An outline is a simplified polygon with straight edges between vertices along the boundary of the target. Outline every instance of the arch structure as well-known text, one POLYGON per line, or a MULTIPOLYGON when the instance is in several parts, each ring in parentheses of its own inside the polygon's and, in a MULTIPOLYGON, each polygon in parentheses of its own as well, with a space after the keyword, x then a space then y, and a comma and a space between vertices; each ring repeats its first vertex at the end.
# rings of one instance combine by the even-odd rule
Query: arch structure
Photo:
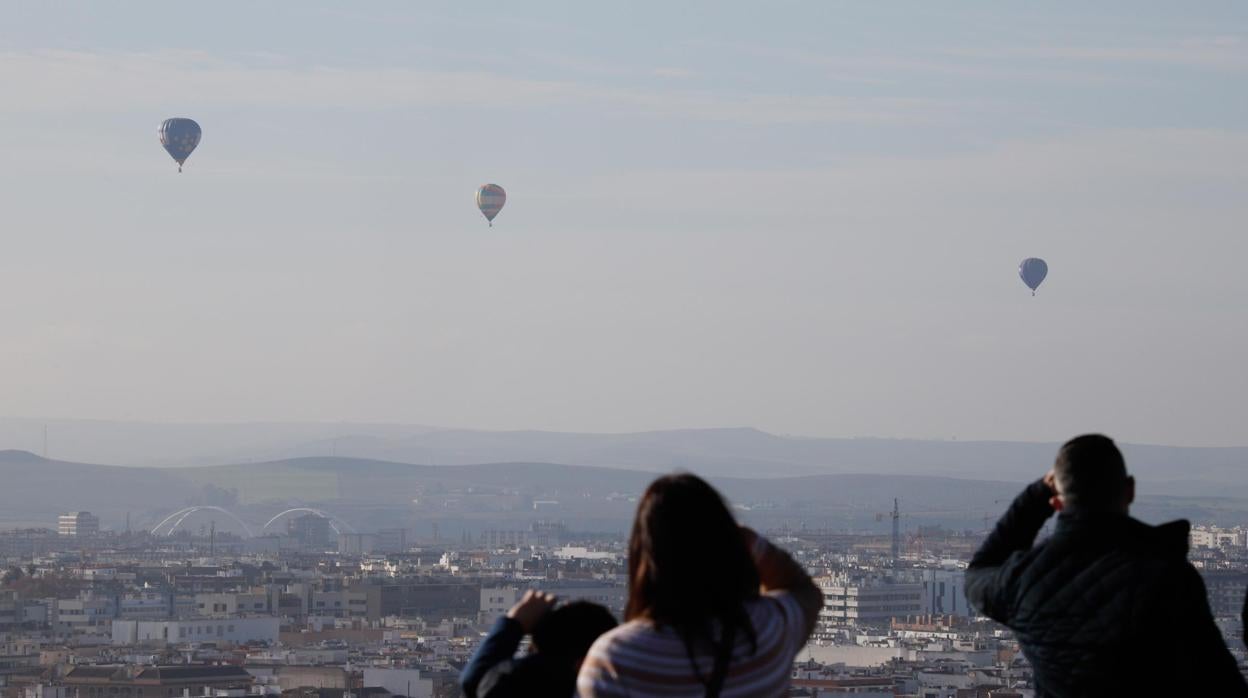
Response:
POLYGON ((325 519, 329 522, 330 527, 334 530, 335 534, 341 535, 344 531, 350 533, 357 533, 356 529, 346 522, 338 518, 317 509, 306 507, 296 507, 281 512, 271 518, 261 529, 262 534, 267 532, 272 525, 282 518, 291 514, 300 512, 312 514, 325 519))
POLYGON ((213 505, 199 505, 184 508, 169 515, 153 527, 150 532, 154 535, 161 535, 161 530, 165 529, 163 535, 172 535, 189 516, 202 511, 216 511, 224 514, 240 525, 249 538, 255 535, 249 526, 238 516, 226 509, 213 505))

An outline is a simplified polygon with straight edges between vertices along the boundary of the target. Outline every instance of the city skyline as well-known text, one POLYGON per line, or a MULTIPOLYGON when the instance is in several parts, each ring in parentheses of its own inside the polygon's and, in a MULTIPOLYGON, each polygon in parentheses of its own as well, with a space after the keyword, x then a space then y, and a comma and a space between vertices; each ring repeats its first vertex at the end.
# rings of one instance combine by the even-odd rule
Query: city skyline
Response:
POLYGON ((0 685, 0 698, 492 698, 507 695, 1032 698, 1055 695, 1248 695, 1248 439, 1244 435, 1248 345, 1241 277, 1248 250, 1248 7, 1243 0, 959 3, 854 0, 414 3, 409 0, 222 0, 206 3, 0 1, 0 685))

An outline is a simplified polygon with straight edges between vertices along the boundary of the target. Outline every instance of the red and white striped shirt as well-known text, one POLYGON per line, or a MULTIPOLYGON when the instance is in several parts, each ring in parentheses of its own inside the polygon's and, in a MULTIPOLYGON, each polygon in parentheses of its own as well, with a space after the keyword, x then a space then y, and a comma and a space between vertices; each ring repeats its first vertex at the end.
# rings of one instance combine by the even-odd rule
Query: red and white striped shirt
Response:
MULTIPOLYGON (((707 688, 694 672, 685 644, 672 627, 657 628, 648 620, 632 620, 601 636, 590 649, 578 676, 577 687, 581 698, 654 696, 658 697, 703 698, 707 688)), ((739 631, 736 635, 732 657, 720 695, 724 698, 784 696, 789 685, 793 661, 805 642, 807 622, 797 601, 787 591, 775 591, 745 605, 757 637, 757 650, 753 652, 749 637, 739 631)), ((694 654, 699 672, 704 679, 710 676, 715 661, 712 654, 694 654)))

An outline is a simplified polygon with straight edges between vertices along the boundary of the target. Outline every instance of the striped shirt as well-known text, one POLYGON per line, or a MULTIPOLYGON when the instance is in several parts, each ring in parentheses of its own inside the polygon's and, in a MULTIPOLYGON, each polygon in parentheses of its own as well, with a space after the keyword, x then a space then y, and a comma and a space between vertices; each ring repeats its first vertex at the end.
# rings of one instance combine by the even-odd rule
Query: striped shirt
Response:
MULTIPOLYGON (((577 687, 581 698, 626 696, 632 698, 647 696, 702 698, 706 692, 705 684, 695 674, 683 640, 672 627, 656 628, 649 620, 633 620, 601 636, 590 649, 578 676, 577 687)), ((757 637, 757 652, 751 652, 751 643, 744 633, 737 633, 732 658, 721 693, 722 698, 737 698, 783 696, 787 691, 794 659, 806 640, 806 620, 798 603, 789 592, 775 590, 745 605, 757 637)), ((694 655, 702 679, 710 677, 715 659, 709 652, 694 655)))

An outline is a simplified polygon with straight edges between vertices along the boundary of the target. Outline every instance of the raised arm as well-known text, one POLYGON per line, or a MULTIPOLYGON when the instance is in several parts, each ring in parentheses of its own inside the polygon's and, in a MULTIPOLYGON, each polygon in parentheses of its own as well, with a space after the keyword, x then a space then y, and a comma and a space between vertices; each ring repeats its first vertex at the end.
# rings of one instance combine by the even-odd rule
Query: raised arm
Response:
POLYGON ((1032 483, 1018 495, 970 561, 966 575, 966 592, 968 600, 982 613, 1001 622, 1007 622, 1006 610, 1011 569, 1006 563, 1012 556, 1029 550, 1041 528, 1054 511, 1049 500, 1054 495, 1051 473, 1032 483))
POLYGON ((764 592, 773 591, 788 591, 802 610, 805 621, 805 636, 809 637, 817 622, 819 612, 823 606, 823 594, 804 568, 785 551, 772 545, 765 539, 750 529, 742 527, 742 534, 751 551, 759 574, 761 587, 764 592))
POLYGON ((525 634, 531 631, 541 617, 552 608, 556 600, 555 596, 529 589, 519 602, 510 609, 505 616, 499 618, 462 672, 460 678, 461 689, 468 698, 478 698, 478 689, 482 682, 491 671, 512 660, 519 645, 525 634))

